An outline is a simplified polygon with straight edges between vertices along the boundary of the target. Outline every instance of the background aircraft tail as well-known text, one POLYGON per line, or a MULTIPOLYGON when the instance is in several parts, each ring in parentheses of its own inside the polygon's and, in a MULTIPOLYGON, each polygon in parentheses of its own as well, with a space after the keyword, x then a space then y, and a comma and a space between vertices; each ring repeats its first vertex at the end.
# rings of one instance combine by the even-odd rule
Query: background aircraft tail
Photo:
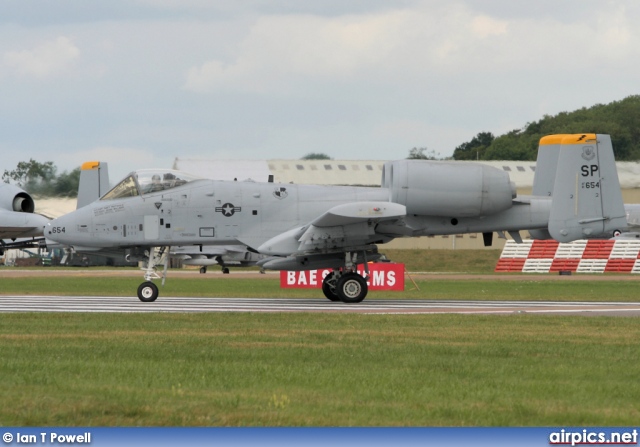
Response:
POLYGON ((557 168, 558 160, 563 139, 572 135, 563 134, 546 136, 540 139, 537 156, 536 166, 533 184, 532 195, 537 196, 551 197, 553 193, 557 168))
POLYGON ((579 239, 612 237, 615 231, 622 230, 627 226, 626 215, 624 208, 610 136, 598 134, 577 134, 573 135, 555 135, 541 139, 541 152, 538 159, 542 158, 543 165, 537 165, 534 183, 534 194, 552 196, 552 200, 548 230, 551 237, 560 242, 568 242, 579 239), (543 187, 542 182, 549 183, 552 171, 555 177, 549 186, 543 187), (554 157, 557 157, 557 168, 551 165, 554 157))
POLYGON ((84 162, 81 167, 81 171, 79 183, 77 202, 77 209, 81 208, 97 200, 109 190, 108 164, 105 162, 84 162))

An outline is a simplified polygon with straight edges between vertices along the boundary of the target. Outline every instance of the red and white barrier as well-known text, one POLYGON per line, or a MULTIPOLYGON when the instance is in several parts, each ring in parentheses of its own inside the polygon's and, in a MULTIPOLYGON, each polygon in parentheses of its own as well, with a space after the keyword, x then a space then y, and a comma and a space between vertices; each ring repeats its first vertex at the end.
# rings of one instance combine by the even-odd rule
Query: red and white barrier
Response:
MULTIPOLYGON (((405 283, 404 278, 405 264, 386 263, 375 263, 369 264, 369 279, 367 282, 370 290, 387 290, 403 291, 405 283)), ((333 269, 319 269, 321 270, 298 271, 280 271, 280 284, 281 288, 321 288, 323 280, 333 269)), ((365 277, 364 265, 358 265, 358 273, 365 277)))
POLYGON ((509 239, 505 245, 495 269, 496 272, 511 272, 544 273, 563 271, 594 273, 613 272, 640 273, 640 240, 581 240, 568 243, 561 243, 551 240, 529 240, 519 244, 509 239))

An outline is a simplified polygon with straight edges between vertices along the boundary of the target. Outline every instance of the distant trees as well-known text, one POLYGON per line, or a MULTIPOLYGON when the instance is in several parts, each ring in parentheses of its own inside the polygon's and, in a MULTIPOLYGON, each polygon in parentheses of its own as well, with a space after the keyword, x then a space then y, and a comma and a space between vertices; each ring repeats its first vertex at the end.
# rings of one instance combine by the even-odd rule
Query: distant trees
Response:
POLYGON ((79 183, 80 172, 80 168, 76 168, 70 172, 65 171, 57 176, 57 168, 53 162, 49 161, 41 163, 31 159, 27 162, 19 162, 14 170, 5 170, 2 176, 2 180, 6 183, 14 183, 30 193, 45 196, 76 197, 79 183))
POLYGON ((14 183, 21 187, 26 187, 29 183, 48 182, 54 177, 56 169, 52 161, 41 163, 31 159, 27 162, 19 162, 17 168, 11 171, 5 170, 2 178, 5 183, 9 183, 13 180, 14 183))
POLYGON ((436 160, 440 159, 440 154, 435 152, 433 149, 429 150, 425 147, 419 148, 415 147, 410 149, 408 159, 436 160))
POLYGON ((456 160, 476 160, 484 157, 484 153, 489 146, 491 145, 495 138, 493 134, 489 132, 480 132, 470 141, 459 146, 454 150, 453 157, 456 160))
POLYGON ((307 154, 300 159, 302 160, 329 160, 332 158, 327 155, 323 153, 309 153, 307 154))
POLYGON ((53 185, 52 195, 57 196, 73 197, 77 197, 77 195, 81 170, 80 168, 76 168, 69 172, 65 171, 59 175, 57 177, 53 185))
POLYGON ((462 144, 455 149, 453 156, 454 160, 536 160, 537 149, 540 138, 547 135, 556 134, 589 133, 599 133, 611 135, 615 156, 618 161, 640 160, 640 94, 604 105, 598 104, 588 108, 583 108, 570 112, 562 112, 554 116, 544 115, 542 119, 527 124, 521 129, 516 129, 494 138, 490 132, 481 132, 469 142, 462 144))

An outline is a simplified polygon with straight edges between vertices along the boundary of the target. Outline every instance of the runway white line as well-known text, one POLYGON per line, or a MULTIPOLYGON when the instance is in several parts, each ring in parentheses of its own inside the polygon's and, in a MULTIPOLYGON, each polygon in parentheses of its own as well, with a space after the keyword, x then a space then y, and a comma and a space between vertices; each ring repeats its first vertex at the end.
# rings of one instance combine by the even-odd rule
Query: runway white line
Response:
POLYGON ((495 301, 427 300, 369 300, 356 304, 337 303, 321 299, 206 298, 188 297, 160 297, 155 303, 142 303, 134 297, 72 297, 50 296, 0 296, 0 312, 92 312, 117 313, 166 312, 181 313, 204 312, 315 312, 389 314, 430 314, 441 313, 486 314, 530 313, 541 314, 593 314, 640 315, 640 303, 608 302, 571 302, 495 301))

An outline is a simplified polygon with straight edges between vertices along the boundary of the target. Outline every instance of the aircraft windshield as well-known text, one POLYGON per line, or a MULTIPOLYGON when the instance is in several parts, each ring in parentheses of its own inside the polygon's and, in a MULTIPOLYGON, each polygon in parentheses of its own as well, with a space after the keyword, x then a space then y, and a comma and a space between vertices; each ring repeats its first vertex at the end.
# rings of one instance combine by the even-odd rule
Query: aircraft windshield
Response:
POLYGON ((132 174, 123 180, 119 183, 102 197, 101 200, 111 200, 120 198, 133 197, 138 195, 138 191, 132 174))
POLYGON ((151 193, 171 189, 185 184, 194 180, 201 179, 199 177, 179 171, 171 170, 140 170, 135 172, 140 191, 143 194, 151 193))
POLYGON ((201 178, 196 176, 182 172, 173 170, 139 170, 131 174, 119 183, 101 198, 101 200, 110 200, 122 198, 133 197, 143 194, 158 192, 174 188, 201 178))

